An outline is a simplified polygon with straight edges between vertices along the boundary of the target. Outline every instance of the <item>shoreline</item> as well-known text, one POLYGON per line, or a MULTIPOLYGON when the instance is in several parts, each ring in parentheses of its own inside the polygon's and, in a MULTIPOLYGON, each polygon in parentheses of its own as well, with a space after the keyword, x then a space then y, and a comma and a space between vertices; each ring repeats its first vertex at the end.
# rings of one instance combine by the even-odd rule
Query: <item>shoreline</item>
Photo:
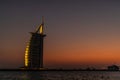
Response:
POLYGON ((0 71, 120 71, 120 70, 112 70, 102 69, 90 70, 78 69, 0 69, 0 71))

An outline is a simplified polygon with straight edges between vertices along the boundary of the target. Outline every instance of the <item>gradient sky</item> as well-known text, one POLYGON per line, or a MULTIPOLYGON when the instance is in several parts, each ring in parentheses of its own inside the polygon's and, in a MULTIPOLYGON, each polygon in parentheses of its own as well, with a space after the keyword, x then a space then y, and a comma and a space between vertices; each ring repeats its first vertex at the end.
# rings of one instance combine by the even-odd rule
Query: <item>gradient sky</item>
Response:
POLYGON ((29 40, 31 36, 29 33, 35 31, 36 27, 40 25, 42 16, 46 17, 45 18, 45 32, 47 35, 46 39, 45 37, 44 52, 44 66, 48 68, 77 68, 81 67, 84 68, 89 66, 102 68, 112 64, 116 64, 120 66, 120 1, 118 0, 0 0, 0 68, 16 68, 20 67, 24 65, 24 55, 26 44, 29 40))

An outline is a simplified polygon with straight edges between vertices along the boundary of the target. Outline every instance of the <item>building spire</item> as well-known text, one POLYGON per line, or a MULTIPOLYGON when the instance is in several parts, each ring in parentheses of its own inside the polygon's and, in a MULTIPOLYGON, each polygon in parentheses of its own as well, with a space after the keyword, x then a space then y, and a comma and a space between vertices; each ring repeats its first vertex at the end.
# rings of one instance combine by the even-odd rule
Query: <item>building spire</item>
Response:
POLYGON ((42 16, 42 23, 44 26, 44 16, 42 16))
POLYGON ((43 34, 44 28, 44 16, 42 16, 42 22, 36 31, 36 33, 43 34))

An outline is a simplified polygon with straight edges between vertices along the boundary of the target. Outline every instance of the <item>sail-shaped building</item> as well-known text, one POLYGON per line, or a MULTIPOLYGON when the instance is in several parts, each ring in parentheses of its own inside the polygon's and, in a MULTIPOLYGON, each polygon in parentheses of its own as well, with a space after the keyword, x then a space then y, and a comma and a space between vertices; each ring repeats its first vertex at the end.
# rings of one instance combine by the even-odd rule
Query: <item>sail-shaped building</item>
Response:
POLYGON ((27 44, 27 46, 25 52, 25 68, 32 69, 36 69, 43 68, 43 46, 44 38, 46 35, 44 33, 44 21, 42 18, 42 22, 38 28, 35 32, 31 32, 31 36, 30 40, 27 44))

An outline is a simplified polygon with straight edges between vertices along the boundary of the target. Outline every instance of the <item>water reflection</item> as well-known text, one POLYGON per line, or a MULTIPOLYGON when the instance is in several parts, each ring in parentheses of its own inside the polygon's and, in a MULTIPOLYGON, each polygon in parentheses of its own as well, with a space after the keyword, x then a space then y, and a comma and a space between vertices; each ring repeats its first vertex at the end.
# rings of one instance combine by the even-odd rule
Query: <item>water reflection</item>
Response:
POLYGON ((35 71, 31 72, 25 72, 24 74, 24 78, 21 80, 119 80, 120 79, 120 75, 116 75, 117 74, 119 74, 119 72, 117 73, 116 71, 115 73, 111 72, 88 72, 74 71, 52 71, 48 72, 50 71, 46 72, 48 71, 44 72, 46 71, 41 72, 37 71, 39 72, 33 72, 35 71), (115 76, 110 76, 114 74, 115 76))
POLYGON ((33 72, 29 71, 27 72, 25 72, 23 76, 23 80, 45 80, 44 72, 39 72, 31 71, 33 72))
POLYGON ((85 71, 0 71, 0 80, 120 80, 120 72, 112 72, 96 71, 87 71, 89 72, 85 71))
POLYGON ((66 71, 57 71, 43 72, 37 72, 34 71, 30 72, 25 72, 23 76, 24 76, 22 80, 111 80, 107 72, 107 75, 105 71, 104 73, 102 72, 86 72, 72 71, 73 72, 69 71, 68 72, 66 71))

